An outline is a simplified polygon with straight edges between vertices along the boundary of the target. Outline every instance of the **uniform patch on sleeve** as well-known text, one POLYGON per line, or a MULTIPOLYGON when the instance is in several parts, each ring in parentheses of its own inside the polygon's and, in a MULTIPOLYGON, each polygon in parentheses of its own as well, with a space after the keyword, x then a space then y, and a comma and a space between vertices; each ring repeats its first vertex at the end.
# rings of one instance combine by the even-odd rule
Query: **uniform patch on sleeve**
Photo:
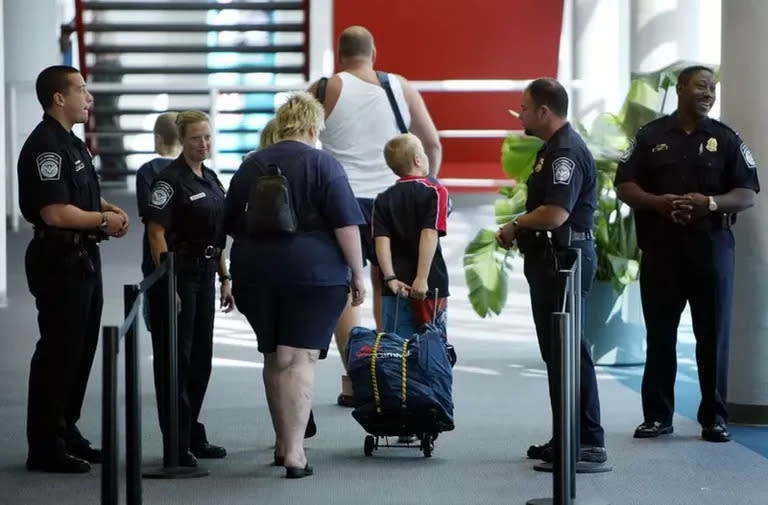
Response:
POLYGON ((749 168, 756 169, 756 163, 752 154, 746 143, 742 142, 740 146, 740 151, 743 157, 746 164, 749 168))
POLYGON ((619 159, 620 162, 625 162, 629 160, 634 151, 636 146, 636 142, 634 138, 630 143, 626 150, 623 152, 619 159))
POLYGON ((36 162, 40 178, 41 181, 60 180, 61 170, 61 157, 58 153, 52 152, 46 152, 41 154, 36 158, 36 162))
POLYGON ((149 205, 152 207, 159 209, 163 209, 171 199, 174 193, 174 191, 171 185, 164 181, 156 181, 151 188, 151 195, 149 205))
POLYGON ((552 164, 554 184, 560 184, 567 185, 570 183, 575 165, 574 161, 566 157, 561 157, 554 160, 552 164))

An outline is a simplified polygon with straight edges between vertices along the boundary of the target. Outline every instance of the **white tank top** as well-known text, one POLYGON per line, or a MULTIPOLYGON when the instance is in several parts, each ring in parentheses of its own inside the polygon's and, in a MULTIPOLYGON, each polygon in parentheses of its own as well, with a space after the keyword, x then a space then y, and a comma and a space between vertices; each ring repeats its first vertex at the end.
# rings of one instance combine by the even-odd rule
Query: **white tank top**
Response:
MULTIPOLYGON (((343 80, 339 98, 332 112, 326 119, 326 128, 320 135, 323 149, 333 155, 345 169, 352 189, 357 197, 372 198, 396 182, 397 177, 386 164, 383 154, 384 145, 392 138, 401 133, 397 125, 396 120, 385 91, 380 85, 368 83, 347 72, 342 72, 337 75, 343 80)), ((394 96, 405 124, 409 129, 411 119, 400 81, 394 74, 388 74, 394 96)))

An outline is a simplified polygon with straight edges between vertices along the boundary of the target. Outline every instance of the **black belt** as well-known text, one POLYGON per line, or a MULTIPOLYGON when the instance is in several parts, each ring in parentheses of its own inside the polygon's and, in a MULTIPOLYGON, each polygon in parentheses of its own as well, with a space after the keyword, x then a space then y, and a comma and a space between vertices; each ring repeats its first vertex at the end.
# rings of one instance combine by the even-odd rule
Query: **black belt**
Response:
MULTIPOLYGON (((587 241, 593 239, 593 235, 591 230, 581 231, 575 231, 571 230, 570 237, 572 242, 581 241, 587 241)), ((552 236, 552 232, 548 230, 540 230, 538 231, 532 231, 533 236, 540 238, 546 237, 551 238, 552 236)))
POLYGON ((74 245, 93 244, 100 242, 104 237, 103 233, 92 231, 76 231, 51 228, 34 229, 34 238, 39 239, 45 239, 74 245))
POLYGON ((173 251, 180 255, 185 256, 206 259, 215 259, 219 257, 223 249, 210 245, 179 244, 172 248, 173 251))

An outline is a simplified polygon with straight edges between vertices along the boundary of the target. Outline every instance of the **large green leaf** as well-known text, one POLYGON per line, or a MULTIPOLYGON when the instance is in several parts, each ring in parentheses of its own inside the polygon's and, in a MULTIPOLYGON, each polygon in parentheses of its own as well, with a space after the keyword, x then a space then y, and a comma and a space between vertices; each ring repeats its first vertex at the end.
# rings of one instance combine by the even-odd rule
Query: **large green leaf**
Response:
POLYGON ((465 276, 469 292, 469 298, 473 308, 478 315, 484 318, 492 314, 500 314, 506 302, 508 281, 505 260, 506 252, 497 246, 495 239, 495 232, 490 230, 481 230, 467 246, 463 260, 465 276))
POLYGON ((633 138, 642 126, 659 117, 660 113, 658 112, 660 100, 658 90, 653 86, 644 80, 636 80, 631 83, 630 88, 621 111, 618 116, 625 133, 629 138, 633 138))
POLYGON ((543 144, 543 141, 535 137, 523 136, 512 134, 505 139, 502 145, 501 161, 503 170, 508 177, 519 182, 525 182, 532 171, 537 152, 543 144))
POLYGON ((496 225, 502 225, 507 224, 525 212, 525 208, 527 196, 527 186, 524 184, 517 184, 511 193, 507 193, 507 198, 498 199, 494 202, 496 225))

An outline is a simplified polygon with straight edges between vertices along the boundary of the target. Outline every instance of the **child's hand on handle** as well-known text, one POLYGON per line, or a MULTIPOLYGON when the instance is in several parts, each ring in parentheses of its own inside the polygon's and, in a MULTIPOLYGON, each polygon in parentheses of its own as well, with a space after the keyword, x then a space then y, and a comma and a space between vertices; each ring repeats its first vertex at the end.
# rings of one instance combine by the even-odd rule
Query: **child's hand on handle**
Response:
POLYGON ((411 287, 405 283, 397 279, 392 279, 387 282, 387 287, 396 295, 409 296, 411 291, 411 287))
POLYGON ((418 277, 413 281, 410 292, 410 297, 418 300, 422 300, 426 298, 428 287, 427 279, 418 277))

